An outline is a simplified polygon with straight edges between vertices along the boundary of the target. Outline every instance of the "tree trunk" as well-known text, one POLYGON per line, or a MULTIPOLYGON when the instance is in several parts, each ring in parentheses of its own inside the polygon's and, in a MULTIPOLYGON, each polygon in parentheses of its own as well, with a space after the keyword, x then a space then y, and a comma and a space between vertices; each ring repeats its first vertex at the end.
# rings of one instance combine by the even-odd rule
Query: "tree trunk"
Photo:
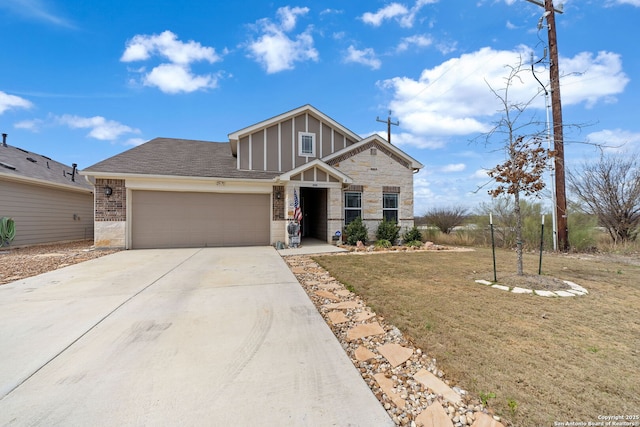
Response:
POLYGON ((519 192, 516 191, 514 195, 515 205, 514 210, 516 218, 516 242, 517 264, 517 275, 521 276, 524 275, 523 268, 523 253, 522 230, 522 217, 520 205, 519 200, 519 192))

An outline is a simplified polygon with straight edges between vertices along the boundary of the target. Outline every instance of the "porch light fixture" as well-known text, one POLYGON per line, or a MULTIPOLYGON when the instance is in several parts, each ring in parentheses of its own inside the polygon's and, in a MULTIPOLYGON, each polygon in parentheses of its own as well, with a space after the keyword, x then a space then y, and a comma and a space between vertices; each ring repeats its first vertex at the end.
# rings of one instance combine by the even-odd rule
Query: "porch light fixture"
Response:
POLYGON ((113 192, 113 189, 109 186, 105 186, 104 190, 104 194, 107 196, 111 196, 113 192))
POLYGON ((281 198, 281 193, 280 191, 276 191, 276 199, 280 200, 281 198))

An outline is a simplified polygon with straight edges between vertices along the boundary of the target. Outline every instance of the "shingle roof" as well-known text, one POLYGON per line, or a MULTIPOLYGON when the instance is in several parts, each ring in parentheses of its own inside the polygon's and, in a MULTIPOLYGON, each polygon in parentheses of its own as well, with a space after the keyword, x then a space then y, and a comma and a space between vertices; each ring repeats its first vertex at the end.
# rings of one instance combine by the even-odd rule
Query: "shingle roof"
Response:
POLYGON ((93 187, 82 177, 76 173, 73 182, 72 177, 73 167, 58 162, 48 157, 9 145, 5 146, 0 143, 0 176, 4 176, 17 179, 35 180, 52 185, 63 187, 92 191, 93 187))
POLYGON ((237 159, 232 156, 229 143, 220 143, 214 142, 167 138, 156 138, 143 144, 83 169, 82 173, 88 175, 94 175, 99 172, 112 173, 154 175, 250 179, 270 179, 278 176, 279 172, 266 172, 237 170, 237 159))

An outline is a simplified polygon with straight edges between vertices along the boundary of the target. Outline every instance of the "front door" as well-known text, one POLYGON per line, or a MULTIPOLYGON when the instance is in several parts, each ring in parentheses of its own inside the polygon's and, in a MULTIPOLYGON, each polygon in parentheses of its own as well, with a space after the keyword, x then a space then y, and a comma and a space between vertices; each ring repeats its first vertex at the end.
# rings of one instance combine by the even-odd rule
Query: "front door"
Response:
POLYGON ((302 236, 314 238, 324 241, 327 239, 327 197, 328 191, 324 188, 303 188, 300 189, 301 199, 301 208, 303 216, 302 227, 302 236))

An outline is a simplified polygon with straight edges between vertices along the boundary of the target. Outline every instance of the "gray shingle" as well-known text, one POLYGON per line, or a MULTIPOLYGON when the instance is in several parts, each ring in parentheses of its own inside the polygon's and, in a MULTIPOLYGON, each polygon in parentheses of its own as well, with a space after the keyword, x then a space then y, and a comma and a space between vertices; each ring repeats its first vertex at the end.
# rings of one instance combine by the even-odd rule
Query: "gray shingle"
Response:
POLYGON ((232 156, 229 143, 224 143, 168 138, 156 138, 141 145, 102 161, 84 169, 82 173, 91 174, 98 172, 153 175, 253 179, 270 179, 281 174, 277 172, 243 171, 236 168, 236 158, 232 156))
POLYGON ((36 179, 57 185, 63 185, 92 191, 93 187, 84 178, 76 173, 74 183, 71 176, 73 170, 72 166, 65 165, 46 156, 31 152, 9 145, 5 146, 0 143, 0 174, 11 176, 18 178, 29 178, 36 179))

